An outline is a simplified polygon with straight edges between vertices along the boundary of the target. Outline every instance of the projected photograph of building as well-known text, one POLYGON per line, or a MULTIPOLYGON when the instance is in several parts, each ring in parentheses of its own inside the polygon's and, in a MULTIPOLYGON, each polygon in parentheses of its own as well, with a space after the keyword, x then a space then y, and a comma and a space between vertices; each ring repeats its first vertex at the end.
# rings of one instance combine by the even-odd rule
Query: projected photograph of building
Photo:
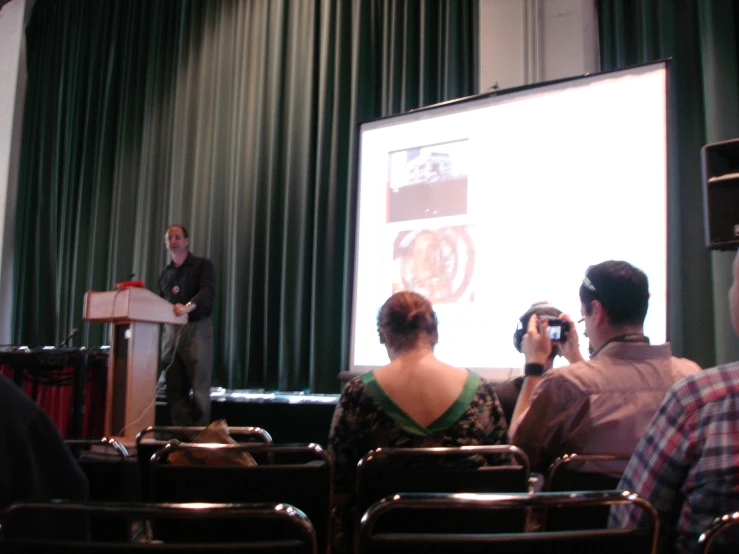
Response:
POLYGON ((433 303, 474 302, 473 280, 475 264, 475 254, 473 238, 474 225, 463 225, 428 229, 402 230, 394 238, 392 247, 393 257, 393 293, 404 290, 414 291, 425 296, 433 303))
POLYGON ((407 149, 389 153, 388 174, 388 222, 404 221, 467 214, 467 155, 468 139, 407 149))

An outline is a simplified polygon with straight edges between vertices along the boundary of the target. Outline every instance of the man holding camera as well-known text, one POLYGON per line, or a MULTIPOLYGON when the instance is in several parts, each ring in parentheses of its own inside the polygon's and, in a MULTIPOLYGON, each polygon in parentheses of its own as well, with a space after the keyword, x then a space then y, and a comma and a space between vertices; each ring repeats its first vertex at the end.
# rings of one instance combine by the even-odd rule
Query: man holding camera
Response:
MULTIPOLYGON (((566 454, 615 454, 630 457, 648 424, 671 385, 681 378, 701 370, 693 361, 673 357, 669 343, 651 346, 643 331, 643 323, 647 313, 649 296, 647 276, 639 269, 623 261, 607 261, 588 268, 579 291, 581 310, 592 353, 590 360, 584 360, 579 349, 579 341, 574 322, 563 314, 566 330, 559 349, 571 365, 545 372, 545 362, 553 346, 548 331, 548 320, 532 316, 522 342, 522 349, 526 357, 525 378, 514 412, 510 428, 511 442, 525 451, 533 468, 543 469, 557 457, 566 454)), ((590 466, 586 470, 620 474, 626 465, 625 461, 596 467, 590 466)))
MULTIPOLYGON (((547 302, 538 302, 531 305, 527 311, 520 317, 513 338, 514 346, 518 352, 523 353, 522 348, 523 335, 527 332, 529 319, 534 315, 541 319, 548 319, 550 336, 553 340, 551 350, 546 359, 544 366, 545 372, 552 368, 556 356, 560 355, 559 346, 555 341, 556 337, 552 337, 552 332, 561 331, 563 321, 559 319, 562 315, 562 311, 547 302)), ((514 410, 523 385, 524 377, 520 376, 495 386, 494 389, 503 410, 506 421, 510 427, 514 410)))

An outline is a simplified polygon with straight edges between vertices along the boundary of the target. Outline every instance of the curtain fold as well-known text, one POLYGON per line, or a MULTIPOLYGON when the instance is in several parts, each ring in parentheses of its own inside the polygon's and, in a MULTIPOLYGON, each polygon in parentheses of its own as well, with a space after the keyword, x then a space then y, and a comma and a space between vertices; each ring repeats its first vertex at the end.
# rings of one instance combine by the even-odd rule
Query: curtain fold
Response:
POLYGON ((668 331, 679 354, 695 360, 704 367, 739 359, 739 344, 731 330, 727 293, 731 280, 732 253, 710 252, 705 248, 700 149, 708 142, 739 138, 739 82, 737 78, 737 27, 739 23, 739 6, 729 1, 704 2, 696 0, 598 0, 598 14, 602 69, 607 70, 669 57, 669 94, 670 158, 668 196, 668 304, 671 308, 668 317, 668 331))
POLYGON ((151 288, 167 260, 162 238, 168 223, 181 223, 191 231, 191 252, 212 258, 217 272, 215 383, 226 387, 337 392, 337 373, 347 367, 353 245, 355 143, 358 122, 476 93, 475 0, 431 0, 416 2, 381 0, 178 0, 72 0, 65 2, 38 0, 27 30, 28 78, 19 184, 14 342, 33 345, 58 343, 74 326, 82 329, 77 343, 89 346, 108 343, 106 326, 81 322, 83 297, 86 290, 105 290, 134 273, 151 288))

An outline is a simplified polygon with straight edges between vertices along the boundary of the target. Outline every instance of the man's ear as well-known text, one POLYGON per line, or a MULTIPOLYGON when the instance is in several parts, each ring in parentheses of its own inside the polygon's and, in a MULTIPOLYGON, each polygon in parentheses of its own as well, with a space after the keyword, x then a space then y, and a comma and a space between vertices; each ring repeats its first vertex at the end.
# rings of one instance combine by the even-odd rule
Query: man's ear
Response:
POLYGON ((602 325, 608 321, 607 315, 601 302, 596 299, 591 302, 591 308, 593 312, 594 323, 598 326, 602 325))

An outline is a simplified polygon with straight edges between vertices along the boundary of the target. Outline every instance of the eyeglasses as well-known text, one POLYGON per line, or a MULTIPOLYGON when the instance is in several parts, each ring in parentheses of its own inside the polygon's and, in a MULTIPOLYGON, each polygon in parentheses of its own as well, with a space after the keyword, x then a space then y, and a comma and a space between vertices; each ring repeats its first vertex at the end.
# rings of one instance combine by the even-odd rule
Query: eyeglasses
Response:
POLYGON ((587 276, 587 275, 583 277, 582 285, 589 290, 596 294, 597 294, 597 291, 595 287, 590 280, 587 276))

